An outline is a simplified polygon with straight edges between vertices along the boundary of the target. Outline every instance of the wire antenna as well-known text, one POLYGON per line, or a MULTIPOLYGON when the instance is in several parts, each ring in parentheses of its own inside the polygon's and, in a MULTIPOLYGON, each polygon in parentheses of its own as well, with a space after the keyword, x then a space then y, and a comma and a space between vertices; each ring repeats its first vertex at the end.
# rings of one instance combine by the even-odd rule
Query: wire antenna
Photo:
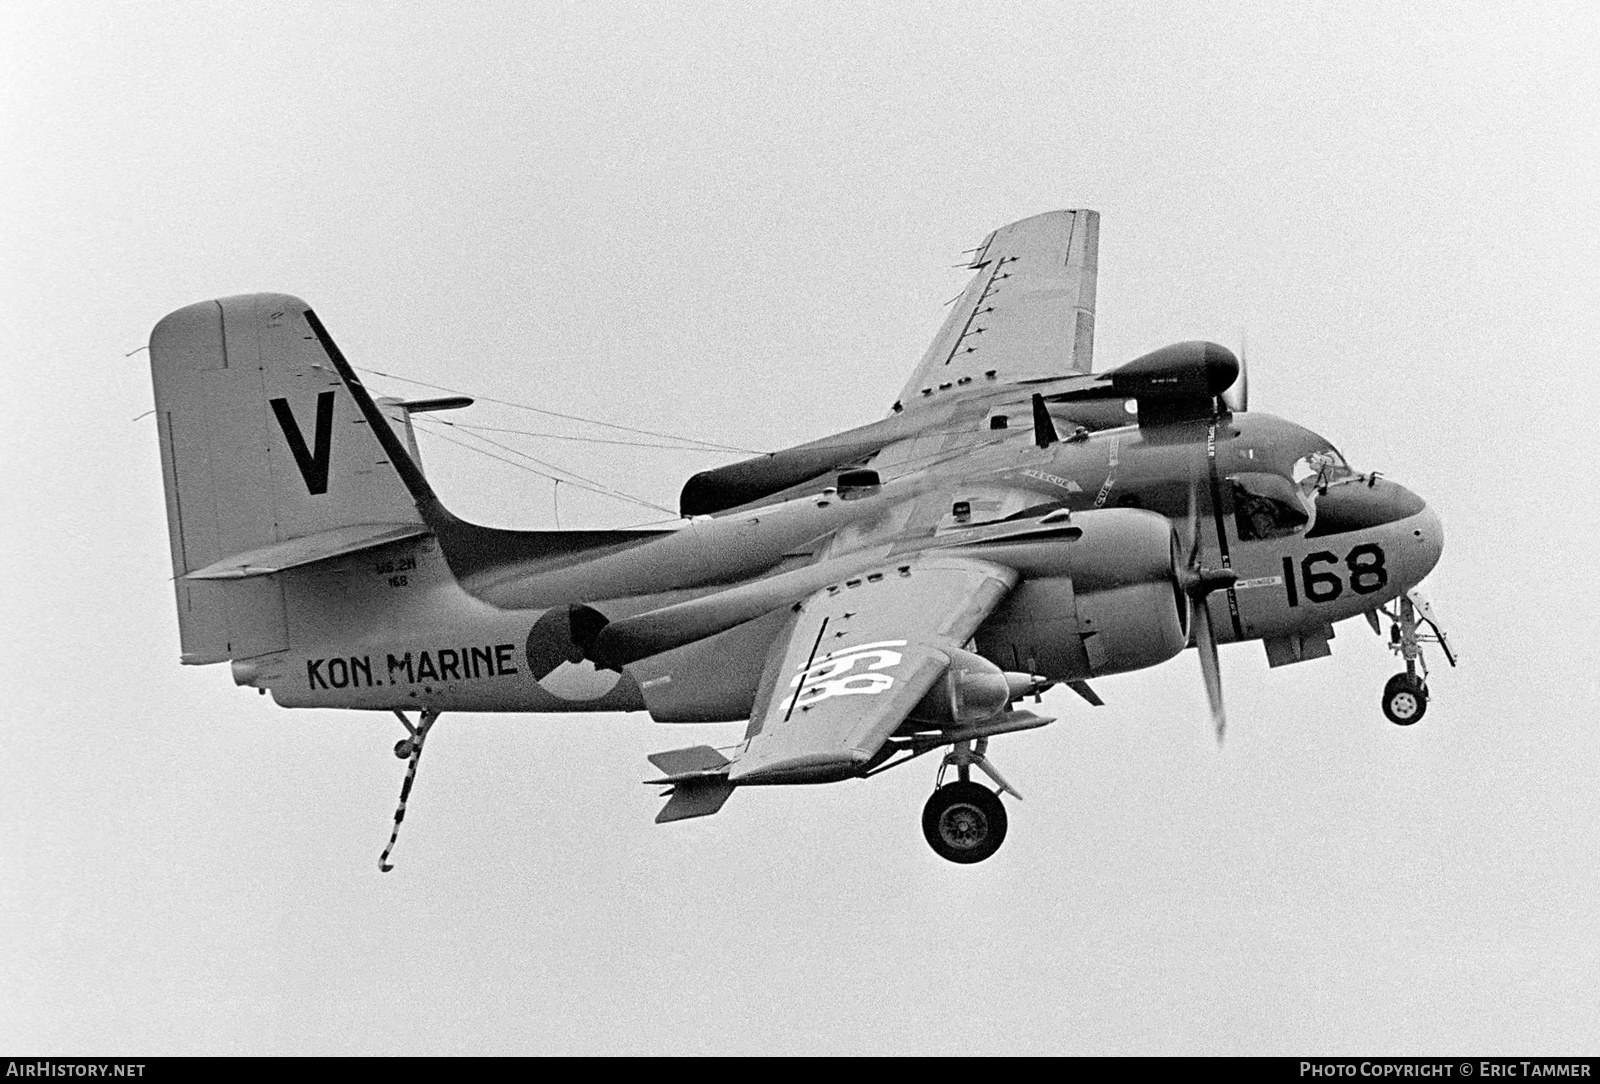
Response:
POLYGON ((478 400, 560 418, 636 434, 675 440, 709 449, 746 454, 766 454, 759 451, 735 446, 706 441, 691 437, 622 425, 605 421, 554 411, 530 405, 465 391, 374 369, 356 367, 372 374, 458 395, 469 395, 478 400))
POLYGON ((454 438, 441 431, 431 428, 431 422, 422 424, 420 419, 412 419, 417 428, 437 438, 500 461, 553 481, 564 481, 568 484, 597 494, 621 500, 676 516, 675 510, 649 500, 618 490, 535 457, 510 446, 471 432, 466 435, 535 464, 543 470, 527 466, 454 438), (551 472, 568 475, 564 479, 551 472))

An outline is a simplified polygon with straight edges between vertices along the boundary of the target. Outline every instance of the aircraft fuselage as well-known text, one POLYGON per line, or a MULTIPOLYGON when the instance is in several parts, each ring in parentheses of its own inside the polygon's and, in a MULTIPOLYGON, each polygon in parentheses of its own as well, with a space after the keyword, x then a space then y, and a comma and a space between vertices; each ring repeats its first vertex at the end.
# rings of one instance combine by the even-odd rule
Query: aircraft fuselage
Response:
MULTIPOLYGON (((581 603, 615 622, 650 613, 701 615, 718 639, 698 638, 728 674, 754 675, 781 623, 717 615, 744 591, 753 614, 771 612, 840 578, 892 566, 898 556, 935 548, 995 554, 1021 571, 1024 581, 974 638, 978 651, 1003 668, 1021 667, 1061 681, 1127 671, 1169 657, 1192 639, 1181 612, 1159 629, 1138 624, 1142 610, 1164 610, 1165 584, 1131 596, 1115 560, 1082 558, 1096 533, 1067 539, 1063 528, 1165 517, 1173 561, 1192 541, 1174 536, 1190 530, 1205 564, 1233 569, 1238 582, 1207 599, 1219 641, 1264 640, 1274 664, 1325 655, 1333 624, 1389 602, 1426 577, 1443 548, 1439 520, 1415 495, 1387 479, 1351 474, 1325 439, 1280 418, 1247 412, 1207 421, 1085 430, 1040 448, 1027 427, 991 420, 1016 406, 990 400, 963 441, 951 440, 946 417, 931 453, 925 426, 863 458, 883 477, 863 494, 840 493, 830 474, 608 555, 488 583, 457 583, 431 538, 406 541, 284 577, 294 642, 318 645, 268 660, 235 662, 235 680, 270 690, 284 706, 558 712, 651 710, 674 674, 647 661, 609 670, 586 660, 567 627, 567 607, 581 603), (1100 636, 1114 650, 1095 652, 1094 621, 1135 623, 1100 636), (1306 473, 1321 455, 1322 476, 1306 473), (1086 617, 1096 598, 1103 617, 1086 617)), ((743 718, 755 683, 728 680, 730 690, 653 712, 677 721, 743 718)), ((680 659, 706 687, 705 660, 680 659)), ((1072 431, 1071 411, 1061 411, 1060 430, 1072 431)))

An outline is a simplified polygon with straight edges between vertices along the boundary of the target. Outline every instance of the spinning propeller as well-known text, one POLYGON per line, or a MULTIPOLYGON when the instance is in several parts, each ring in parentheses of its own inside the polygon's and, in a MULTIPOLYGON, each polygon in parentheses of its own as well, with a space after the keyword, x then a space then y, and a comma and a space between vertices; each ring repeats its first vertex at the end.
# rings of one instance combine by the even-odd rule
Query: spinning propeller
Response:
POLYGON ((1222 392, 1220 397, 1229 411, 1239 413, 1248 411, 1248 364, 1247 359, 1248 343, 1246 334, 1241 329, 1240 346, 1238 357, 1238 376, 1232 385, 1222 392))
MULTIPOLYGON (((1201 480, 1196 476, 1191 478, 1186 516, 1189 550, 1185 568, 1179 578, 1189 602, 1190 618, 1217 740, 1221 744, 1225 735, 1226 723, 1218 650, 1212 618, 1206 600, 1212 592, 1232 587, 1239 577, 1231 568, 1207 568, 1200 564, 1200 518, 1198 514, 1198 488, 1201 480)), ((1241 329, 1236 379, 1218 395, 1217 410, 1241 413, 1248 410, 1248 389, 1247 338, 1241 329)))
POLYGON ((1209 568, 1200 564, 1200 518, 1198 512, 1198 478, 1193 478, 1189 489, 1187 519, 1189 552, 1184 569, 1179 573, 1179 581, 1189 601, 1190 626, 1193 630, 1214 728, 1219 745, 1223 742, 1226 725, 1217 643, 1207 599, 1212 592, 1230 587, 1238 580, 1237 572, 1228 568, 1209 568))
MULTIPOLYGON (((1206 445, 1214 497, 1217 492, 1215 449, 1216 429, 1228 415, 1248 410, 1248 379, 1243 357, 1246 350, 1242 333, 1240 356, 1217 344, 1198 340, 1175 343, 1150 352, 1067 390, 1034 397, 1036 441, 1042 448, 1059 438, 1039 422, 1046 402, 1076 403, 1110 399, 1136 400, 1140 428, 1209 424, 1212 430, 1206 445)), ((1188 551, 1175 575, 1188 601, 1189 615, 1204 678, 1215 731, 1220 743, 1226 728, 1215 630, 1206 601, 1211 592, 1232 587, 1238 576, 1231 568, 1210 568, 1201 566, 1199 498, 1198 488, 1203 480, 1198 469, 1190 480, 1186 528, 1188 551)), ((1197 432, 1194 428, 1176 429, 1180 440, 1197 432)))

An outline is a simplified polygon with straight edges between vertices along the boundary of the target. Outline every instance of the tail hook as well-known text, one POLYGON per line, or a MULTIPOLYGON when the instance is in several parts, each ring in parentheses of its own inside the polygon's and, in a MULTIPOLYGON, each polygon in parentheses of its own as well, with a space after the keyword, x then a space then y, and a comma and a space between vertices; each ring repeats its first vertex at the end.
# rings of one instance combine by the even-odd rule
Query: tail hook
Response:
POLYGON ((441 714, 438 709, 426 709, 422 713, 417 726, 413 727, 402 711, 394 711, 411 736, 396 745, 396 755, 407 756, 409 761, 397 808, 394 815, 393 829, 390 838, 379 859, 379 872, 388 873, 394 868, 388 861, 397 841, 400 827, 405 815, 406 806, 416 775, 426 736, 441 714))

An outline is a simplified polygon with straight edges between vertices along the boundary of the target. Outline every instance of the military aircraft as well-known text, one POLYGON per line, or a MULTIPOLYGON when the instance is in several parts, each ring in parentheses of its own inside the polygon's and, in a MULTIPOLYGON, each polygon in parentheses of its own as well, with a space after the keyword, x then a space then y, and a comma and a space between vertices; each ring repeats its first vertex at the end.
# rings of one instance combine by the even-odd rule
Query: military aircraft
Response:
POLYGON ((713 815, 742 787, 823 783, 875 775, 933 750, 947 749, 921 822, 930 846, 953 863, 983 861, 1006 837, 1009 785, 988 757, 991 739, 1053 722, 1022 704, 1058 682, 1098 705, 1088 680, 1157 665, 1195 647, 1218 740, 1226 726, 1217 645, 1259 639, 1272 667, 1328 656, 1336 621, 1388 618, 1391 644, 1405 665, 1383 691, 1383 712, 1401 726, 1418 721, 1429 703, 1423 645, 1434 642, 1456 661, 1432 608, 1415 588, 1441 557, 1442 525, 1420 497, 1376 472, 1356 473, 1328 440, 1285 419, 1247 411, 1245 377, 1233 352, 1211 342, 1179 342, 1099 373, 1091 371, 1099 214, 1079 209, 1041 214, 993 231, 971 255, 972 279, 886 416, 839 434, 693 475, 680 493, 682 524, 663 530, 501 530, 451 514, 421 469, 411 417, 471 400, 373 398, 313 310, 292 296, 259 293, 193 304, 162 319, 150 341, 183 663, 230 662, 235 682, 270 693, 281 706, 394 711, 409 732, 394 751, 409 763, 393 828, 397 834, 426 737, 442 712, 647 712, 659 723, 749 721, 736 747, 691 746, 650 756, 667 799, 658 822, 713 815))

